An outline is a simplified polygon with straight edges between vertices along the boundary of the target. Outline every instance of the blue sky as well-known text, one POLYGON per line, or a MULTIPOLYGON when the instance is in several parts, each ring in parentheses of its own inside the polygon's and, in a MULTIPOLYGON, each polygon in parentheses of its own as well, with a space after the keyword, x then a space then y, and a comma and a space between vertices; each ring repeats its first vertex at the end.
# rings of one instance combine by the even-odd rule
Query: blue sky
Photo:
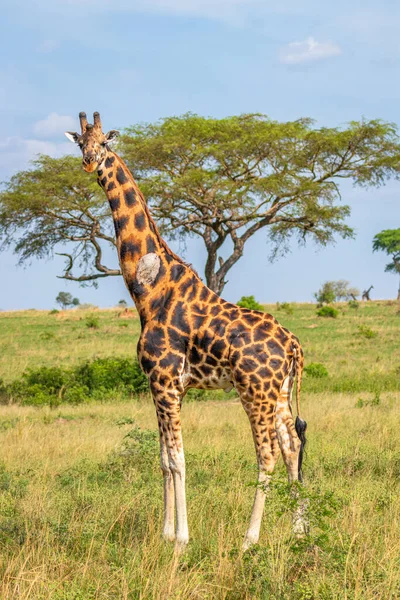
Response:
MULTIPOLYGON (((0 179, 4 181, 40 152, 56 156, 75 150, 63 135, 64 129, 78 129, 78 112, 100 110, 104 127, 110 129, 190 111, 218 117, 246 112, 262 112, 277 120, 289 120, 307 116, 315 119, 319 125, 336 126, 354 119, 378 117, 399 124, 400 101, 400 5, 393 1, 376 1, 323 3, 315 1, 217 0, 37 0, 5 0, 0 46, 3 58, 0 67, 0 179)), ((253 294, 261 301, 311 301, 320 284, 327 279, 347 279, 361 289, 374 284, 374 298, 395 298, 398 280, 384 271, 386 256, 372 253, 370 240, 382 229, 400 227, 400 182, 392 181, 384 188, 365 190, 347 184, 342 186, 343 201, 353 208, 349 222, 357 231, 356 241, 338 241, 335 246, 319 250, 310 244, 304 248, 293 244, 291 253, 273 264, 268 262, 269 249, 262 231, 247 245, 244 257, 230 273, 223 296, 234 301, 243 295, 253 294)), ((95 290, 57 279, 63 259, 35 262, 26 268, 16 267, 17 257, 9 252, 0 254, 0 272, 5 283, 0 290, 0 309, 47 308, 54 306, 54 298, 60 290, 69 291, 84 301, 107 307, 128 296, 121 278, 108 278, 95 290)), ((201 241, 188 241, 184 257, 202 273, 205 257, 201 241)))

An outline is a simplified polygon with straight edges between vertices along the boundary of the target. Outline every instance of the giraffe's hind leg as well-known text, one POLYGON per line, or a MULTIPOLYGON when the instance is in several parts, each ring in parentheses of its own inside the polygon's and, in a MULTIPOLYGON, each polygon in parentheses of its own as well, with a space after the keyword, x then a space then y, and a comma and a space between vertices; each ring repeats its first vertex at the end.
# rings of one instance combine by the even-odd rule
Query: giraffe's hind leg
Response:
POLYGON ((280 392, 276 408, 276 429, 280 448, 287 471, 288 475, 289 483, 300 480, 300 467, 299 462, 301 443, 296 431, 291 408, 291 396, 293 385, 293 378, 292 373, 284 379, 280 392))
POLYGON ((246 533, 243 545, 243 549, 247 549, 253 544, 258 542, 266 495, 273 470, 280 453, 275 427, 275 399, 265 394, 255 395, 245 391, 241 395, 241 400, 245 410, 249 418, 254 441, 258 466, 258 481, 249 526, 246 533))
MULTIPOLYGON (((280 448, 287 471, 289 483, 293 483, 297 481, 301 481, 301 466, 300 461, 302 444, 296 431, 291 408, 291 396, 293 385, 293 371, 288 375, 283 382, 277 404, 276 411, 276 429, 280 448)), ((299 492, 298 488, 294 487, 291 492, 293 496, 297 501, 297 505, 293 515, 292 521, 294 534, 298 536, 302 536, 308 532, 308 524, 306 515, 307 509, 307 501, 303 499, 298 498, 299 492)))

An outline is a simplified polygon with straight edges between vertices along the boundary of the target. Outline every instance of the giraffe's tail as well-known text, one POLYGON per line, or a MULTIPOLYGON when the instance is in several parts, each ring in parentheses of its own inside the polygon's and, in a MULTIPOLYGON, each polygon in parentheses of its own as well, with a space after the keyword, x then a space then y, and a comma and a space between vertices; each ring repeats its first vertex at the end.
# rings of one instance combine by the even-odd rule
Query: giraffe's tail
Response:
POLYGON ((297 342, 293 345, 294 359, 294 369, 296 377, 296 399, 297 415, 295 423, 295 429, 301 443, 298 464, 298 473, 299 481, 303 481, 302 470, 302 465, 306 441, 306 434, 307 424, 305 420, 301 419, 300 414, 300 395, 304 362, 304 357, 302 349, 299 343, 297 342))

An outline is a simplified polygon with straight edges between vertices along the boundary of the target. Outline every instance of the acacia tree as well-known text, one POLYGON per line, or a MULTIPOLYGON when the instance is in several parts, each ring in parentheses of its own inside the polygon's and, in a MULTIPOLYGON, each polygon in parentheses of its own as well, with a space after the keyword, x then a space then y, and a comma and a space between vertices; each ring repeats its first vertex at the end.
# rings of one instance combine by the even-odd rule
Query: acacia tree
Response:
MULTIPOLYGON (((284 123, 275 122, 262 115, 245 115, 220 119, 205 118, 189 114, 151 124, 129 127, 121 139, 120 150, 140 184, 162 231, 169 238, 197 235, 203 239, 207 253, 205 277, 208 286, 218 293, 222 292, 228 272, 242 256, 246 243, 257 231, 264 229, 272 245, 272 255, 288 250, 290 237, 296 236, 302 244, 310 237, 322 246, 331 243, 336 236, 351 237, 354 231, 344 222, 350 211, 349 206, 340 203, 339 181, 345 177, 360 185, 375 186, 398 174, 400 163, 400 144, 395 126, 380 121, 352 122, 346 129, 330 128, 315 129, 310 118, 284 123)), ((95 283, 101 277, 120 275, 120 268, 104 265, 103 252, 106 245, 116 246, 107 200, 94 179, 81 170, 81 159, 73 157, 54 159, 42 155, 33 164, 31 170, 19 172, 7 182, 0 196, 0 237, 4 247, 13 247, 21 264, 33 257, 44 258, 58 252, 67 259, 63 277, 83 283, 95 283)))
MULTIPOLYGON (((392 261, 385 266, 385 271, 397 274, 400 276, 400 229, 396 229, 392 230, 384 230, 374 236, 373 243, 373 251, 377 251, 382 250, 392 257, 392 261)), ((398 290, 397 299, 400 300, 400 281, 398 290)))
POLYGON ((57 296, 56 298, 56 302, 64 309, 65 309, 69 306, 79 306, 80 302, 78 298, 73 298, 71 294, 70 293, 61 291, 57 296))
POLYGON ((0 195, 0 236, 2 240, 2 249, 12 247, 19 258, 19 263, 23 264, 33 258, 47 258, 55 253, 65 257, 66 263, 62 278, 79 282, 96 284, 97 279, 121 274, 120 268, 109 268, 103 264, 103 255, 104 245, 115 247, 114 229, 110 217, 108 203, 94 178, 88 177, 81 167, 81 159, 69 156, 57 159, 42 155, 33 161, 31 170, 19 172, 11 178, 0 195), (76 268, 81 272, 76 274, 76 268))
POLYGON ((301 119, 295 122, 279 123, 257 114, 244 115, 222 119, 205 118, 189 114, 179 117, 168 118, 158 123, 133 126, 127 129, 120 142, 120 149, 140 184, 164 233, 169 237, 197 235, 203 239, 207 253, 205 277, 208 286, 218 293, 222 292, 228 272, 243 254, 246 242, 258 231, 264 228, 272 245, 272 255, 287 251, 290 238, 295 235, 302 244, 309 238, 324 246, 333 241, 336 234, 345 238, 353 236, 353 230, 344 222, 350 213, 350 206, 340 204, 339 181, 345 177, 360 185, 375 186, 382 184, 387 177, 398 174, 400 162, 400 144, 395 126, 378 120, 350 123, 346 129, 330 128, 315 129, 310 119, 301 119))
POLYGON ((349 281, 345 280, 339 280, 335 281, 327 281, 322 286, 314 295, 319 305, 329 304, 335 301, 348 300, 356 300, 360 293, 359 289, 351 286, 349 281))

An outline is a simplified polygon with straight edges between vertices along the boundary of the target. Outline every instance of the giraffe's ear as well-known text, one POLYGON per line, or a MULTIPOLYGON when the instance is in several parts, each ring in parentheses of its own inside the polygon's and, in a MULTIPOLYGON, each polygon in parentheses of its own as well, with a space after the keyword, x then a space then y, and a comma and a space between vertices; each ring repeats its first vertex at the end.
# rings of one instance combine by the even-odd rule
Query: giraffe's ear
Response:
POLYGON ((119 135, 119 131, 115 130, 110 130, 105 136, 107 143, 109 143, 115 140, 119 135))
POLYGON ((65 132, 65 136, 71 141, 74 143, 78 143, 79 139, 80 136, 75 132, 65 132))

